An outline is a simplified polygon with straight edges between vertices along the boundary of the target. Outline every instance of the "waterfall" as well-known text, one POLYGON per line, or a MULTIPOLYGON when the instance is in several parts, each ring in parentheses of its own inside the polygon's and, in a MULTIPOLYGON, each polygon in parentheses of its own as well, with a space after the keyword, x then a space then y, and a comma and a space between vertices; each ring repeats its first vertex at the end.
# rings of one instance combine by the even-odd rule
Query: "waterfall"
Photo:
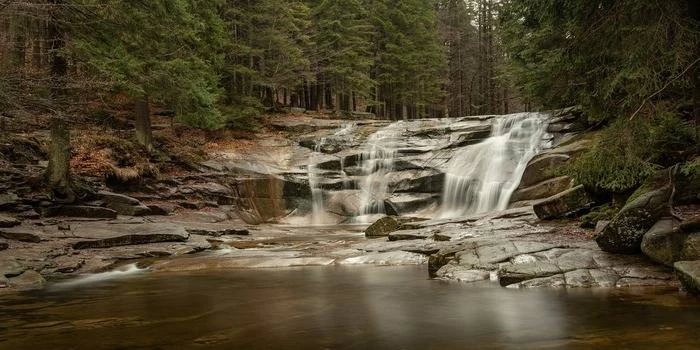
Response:
POLYGON ((444 218, 451 218, 466 215, 506 209, 512 194, 517 187, 527 164, 544 145, 544 138, 547 126, 547 115, 536 113, 518 113, 495 118, 492 123, 491 136, 483 142, 460 149, 450 161, 446 176, 443 197, 443 207, 440 216, 444 218))
POLYGON ((323 190, 320 181, 320 170, 317 165, 316 156, 321 153, 321 149, 327 139, 323 137, 316 143, 314 151, 311 153, 308 166, 308 176, 312 197, 312 212, 311 221, 312 225, 319 225, 323 223, 323 216, 325 212, 323 201, 323 190))
MULTIPOLYGON (((315 145, 314 150, 309 157, 309 162, 307 168, 309 185, 311 190, 312 200, 312 204, 311 225, 321 225, 329 223, 326 219, 326 212, 324 204, 324 190, 321 181, 323 175, 318 167, 318 156, 322 154, 323 148, 330 139, 341 140, 345 137, 352 137, 352 131, 356 128, 357 124, 353 122, 344 124, 331 137, 321 137, 315 145)), ((344 179, 344 183, 347 183, 347 176, 344 170, 344 158, 340 156, 341 168, 340 172, 344 179)))
POLYGON ((362 156, 362 172, 364 179, 360 185, 361 192, 360 203, 360 215, 377 214, 381 214, 385 213, 384 201, 387 196, 389 181, 388 174, 393 171, 394 159, 396 155, 397 139, 400 135, 399 130, 403 122, 399 121, 383 128, 373 134, 367 139, 365 149, 362 156))

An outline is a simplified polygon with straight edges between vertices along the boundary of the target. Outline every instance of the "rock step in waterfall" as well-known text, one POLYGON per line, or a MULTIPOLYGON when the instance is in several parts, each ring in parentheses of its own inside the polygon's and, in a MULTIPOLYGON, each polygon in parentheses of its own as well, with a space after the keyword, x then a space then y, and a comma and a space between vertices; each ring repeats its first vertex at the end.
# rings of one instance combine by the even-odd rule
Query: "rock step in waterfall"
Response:
POLYGON ((391 123, 359 121, 351 128, 337 128, 331 133, 316 132, 314 138, 302 142, 304 147, 313 151, 309 157, 308 174, 313 199, 309 213, 313 224, 335 224, 343 222, 373 223, 377 215, 410 215, 423 217, 450 218, 505 209, 513 205, 528 205, 573 187, 570 178, 549 174, 551 169, 562 165, 587 145, 586 140, 571 139, 584 129, 577 124, 578 115, 568 110, 551 113, 520 113, 498 116, 494 115, 457 118, 409 120, 391 123))

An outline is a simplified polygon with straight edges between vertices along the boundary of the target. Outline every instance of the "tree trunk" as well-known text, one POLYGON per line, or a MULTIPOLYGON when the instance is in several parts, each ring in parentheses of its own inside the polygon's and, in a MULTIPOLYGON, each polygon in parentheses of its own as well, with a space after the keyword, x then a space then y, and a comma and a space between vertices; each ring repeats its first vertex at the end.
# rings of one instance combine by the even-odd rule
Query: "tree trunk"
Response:
MULTIPOLYGON (((65 122, 58 111, 51 119, 50 134, 51 139, 49 153, 49 162, 46 175, 49 187, 55 199, 62 202, 72 203, 75 199, 75 195, 71 187, 70 178, 70 133, 65 122)), ((65 34, 60 27, 60 20, 57 9, 63 4, 63 0, 54 0, 50 2, 53 6, 48 23, 47 30, 48 40, 51 44, 50 52, 51 66, 51 93, 55 109, 60 111, 63 107, 65 91, 65 80, 67 72, 67 62, 59 53, 65 45, 65 34)))
POLYGON ((65 122, 60 118, 56 117, 51 120, 50 132, 51 142, 49 152, 49 162, 47 172, 48 183, 55 198, 60 201, 69 203, 74 201, 75 196, 71 188, 70 179, 70 133, 65 122))
POLYGON ((147 96, 145 98, 137 100, 134 105, 135 113, 135 119, 136 137, 139 144, 145 147, 148 152, 152 152, 152 135, 149 104, 147 96))

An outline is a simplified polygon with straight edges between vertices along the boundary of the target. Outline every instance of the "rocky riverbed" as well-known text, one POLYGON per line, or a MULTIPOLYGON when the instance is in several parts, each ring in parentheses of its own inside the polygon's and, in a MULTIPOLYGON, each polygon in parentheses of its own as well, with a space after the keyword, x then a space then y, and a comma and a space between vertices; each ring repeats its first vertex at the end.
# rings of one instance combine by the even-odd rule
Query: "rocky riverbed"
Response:
POLYGON ((426 264, 426 274, 433 278, 466 282, 492 280, 510 288, 571 287, 679 286, 673 267, 688 290, 698 285, 698 265, 681 261, 694 259, 697 248, 692 217, 700 211, 693 205, 679 206, 668 230, 651 226, 668 218, 660 214, 635 227, 633 249, 622 254, 611 249, 600 250, 601 237, 619 237, 630 217, 625 210, 610 222, 601 220, 597 229, 580 227, 569 219, 590 210, 597 200, 566 176, 558 176, 554 170, 585 150, 590 142, 574 109, 556 113, 547 126, 549 146, 529 162, 507 211, 437 220, 447 164, 456 152, 489 136, 491 116, 469 117, 453 120, 424 120, 405 122, 394 126, 402 141, 395 146, 393 164, 387 176, 387 199, 382 203, 388 215, 363 216, 361 225, 352 219, 362 213, 363 159, 367 152, 365 141, 375 132, 386 129, 389 122, 373 120, 334 120, 305 116, 274 120, 256 138, 210 148, 210 158, 188 173, 115 186, 99 181, 75 204, 53 202, 48 196, 28 190, 28 182, 40 175, 45 163, 14 164, 0 172, 4 180, 0 200, 0 293, 40 287, 50 280, 103 271, 134 262, 154 272, 323 265, 375 264, 384 265, 426 264), (314 189, 320 189, 328 225, 314 226, 314 189))

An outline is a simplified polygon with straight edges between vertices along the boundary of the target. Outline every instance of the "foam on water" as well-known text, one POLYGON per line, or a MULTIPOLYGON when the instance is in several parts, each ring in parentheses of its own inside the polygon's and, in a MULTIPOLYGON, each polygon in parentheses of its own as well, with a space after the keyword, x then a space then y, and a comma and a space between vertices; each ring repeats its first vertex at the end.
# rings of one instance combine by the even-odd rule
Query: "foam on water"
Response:
POLYGON ((98 273, 81 275, 81 276, 67 281, 54 284, 53 287, 58 288, 68 288, 86 284, 90 284, 113 280, 125 278, 144 273, 149 270, 146 268, 139 268, 136 263, 122 266, 114 270, 98 273))

